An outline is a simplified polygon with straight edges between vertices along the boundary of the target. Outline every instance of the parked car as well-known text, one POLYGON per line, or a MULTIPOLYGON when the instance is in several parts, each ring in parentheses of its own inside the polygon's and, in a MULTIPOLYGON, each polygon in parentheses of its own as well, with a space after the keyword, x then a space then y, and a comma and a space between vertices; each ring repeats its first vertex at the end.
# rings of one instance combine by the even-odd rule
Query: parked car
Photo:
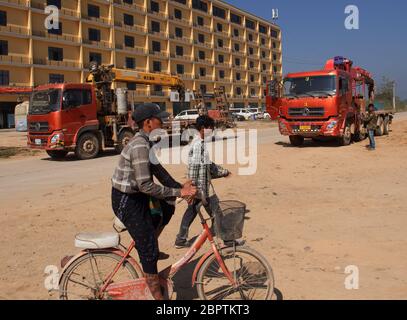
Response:
POLYGON ((179 120, 177 121, 184 120, 196 120, 199 116, 198 110, 194 109, 190 109, 192 110, 185 110, 181 112, 173 118, 175 119, 173 120, 179 120))
POLYGON ((252 112, 248 109, 244 108, 245 109, 239 109, 239 111, 237 112, 233 112, 233 114, 232 114, 235 118, 239 120, 240 117, 240 119, 244 118, 244 120, 254 120, 256 114, 252 112))
POLYGON ((269 113, 267 112, 259 112, 256 116, 257 119, 267 119, 267 120, 271 119, 271 117, 269 113))

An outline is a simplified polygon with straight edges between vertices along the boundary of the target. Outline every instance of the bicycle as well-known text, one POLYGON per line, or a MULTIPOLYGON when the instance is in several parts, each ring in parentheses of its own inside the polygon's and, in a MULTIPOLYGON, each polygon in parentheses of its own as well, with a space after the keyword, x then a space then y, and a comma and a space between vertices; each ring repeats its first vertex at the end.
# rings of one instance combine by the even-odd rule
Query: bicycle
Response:
MULTIPOLYGON (((163 294, 166 299, 171 299, 174 291, 172 279, 179 270, 189 263, 207 240, 211 243, 211 250, 202 256, 195 268, 192 278, 192 286, 196 285, 199 298, 203 300, 222 300, 226 299, 241 300, 271 300, 274 292, 274 280, 272 268, 264 257, 256 251, 246 246, 220 247, 207 223, 215 219, 222 241, 241 238, 246 205, 236 201, 219 202, 222 209, 222 216, 217 224, 215 217, 205 218, 199 209, 198 213, 203 230, 194 243, 180 260, 159 273, 161 286, 164 290, 163 294)), ((59 284, 59 291, 60 299, 73 299, 82 298, 89 299, 136 300, 154 300, 143 278, 143 272, 140 266, 130 254, 135 247, 134 240, 127 249, 120 242, 120 233, 126 230, 121 221, 116 218, 114 225, 116 233, 89 234, 77 234, 75 242, 76 246, 84 250, 74 257, 65 257, 61 263, 63 269, 61 273, 59 284)))

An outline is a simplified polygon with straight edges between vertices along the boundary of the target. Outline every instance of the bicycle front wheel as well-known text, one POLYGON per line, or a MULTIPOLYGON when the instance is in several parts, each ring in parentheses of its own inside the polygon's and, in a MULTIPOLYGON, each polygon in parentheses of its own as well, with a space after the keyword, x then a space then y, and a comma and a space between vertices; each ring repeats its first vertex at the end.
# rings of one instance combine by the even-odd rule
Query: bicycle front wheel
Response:
MULTIPOLYGON (((110 299, 106 292, 101 296, 98 295, 99 290, 121 260, 123 258, 116 254, 108 252, 100 252, 94 253, 90 252, 76 260, 69 266, 60 279, 60 299, 65 300, 95 300, 110 299)), ((109 284, 123 282, 140 277, 130 262, 126 260, 114 276, 109 284)))
POLYGON ((271 266, 261 254, 251 248, 245 247, 231 247, 220 250, 220 254, 225 264, 237 284, 234 286, 226 276, 222 270, 214 254, 213 254, 206 260, 198 271, 197 280, 197 289, 200 299, 205 300, 271 300, 274 292, 274 278, 271 266))

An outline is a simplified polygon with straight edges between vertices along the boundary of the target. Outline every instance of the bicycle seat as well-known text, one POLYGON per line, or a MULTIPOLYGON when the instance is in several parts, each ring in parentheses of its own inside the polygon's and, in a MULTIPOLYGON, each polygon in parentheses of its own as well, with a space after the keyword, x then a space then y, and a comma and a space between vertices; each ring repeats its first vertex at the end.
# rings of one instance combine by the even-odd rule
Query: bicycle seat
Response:
POLYGON ((83 249, 103 249, 117 247, 119 244, 120 238, 118 233, 107 232, 105 233, 80 233, 75 236, 75 247, 83 249))

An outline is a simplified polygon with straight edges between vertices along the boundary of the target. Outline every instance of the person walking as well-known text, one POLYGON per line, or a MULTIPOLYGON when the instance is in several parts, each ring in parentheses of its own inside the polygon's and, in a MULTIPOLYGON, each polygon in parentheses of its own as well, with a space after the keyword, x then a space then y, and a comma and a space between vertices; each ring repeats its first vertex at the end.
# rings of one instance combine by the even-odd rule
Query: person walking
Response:
POLYGON ((368 109, 368 114, 365 118, 364 120, 366 124, 366 127, 368 131, 368 134, 370 143, 368 147, 367 147, 369 151, 374 151, 376 148, 375 136, 375 132, 377 128, 377 122, 378 118, 375 111, 375 107, 374 104, 369 104, 368 109))

